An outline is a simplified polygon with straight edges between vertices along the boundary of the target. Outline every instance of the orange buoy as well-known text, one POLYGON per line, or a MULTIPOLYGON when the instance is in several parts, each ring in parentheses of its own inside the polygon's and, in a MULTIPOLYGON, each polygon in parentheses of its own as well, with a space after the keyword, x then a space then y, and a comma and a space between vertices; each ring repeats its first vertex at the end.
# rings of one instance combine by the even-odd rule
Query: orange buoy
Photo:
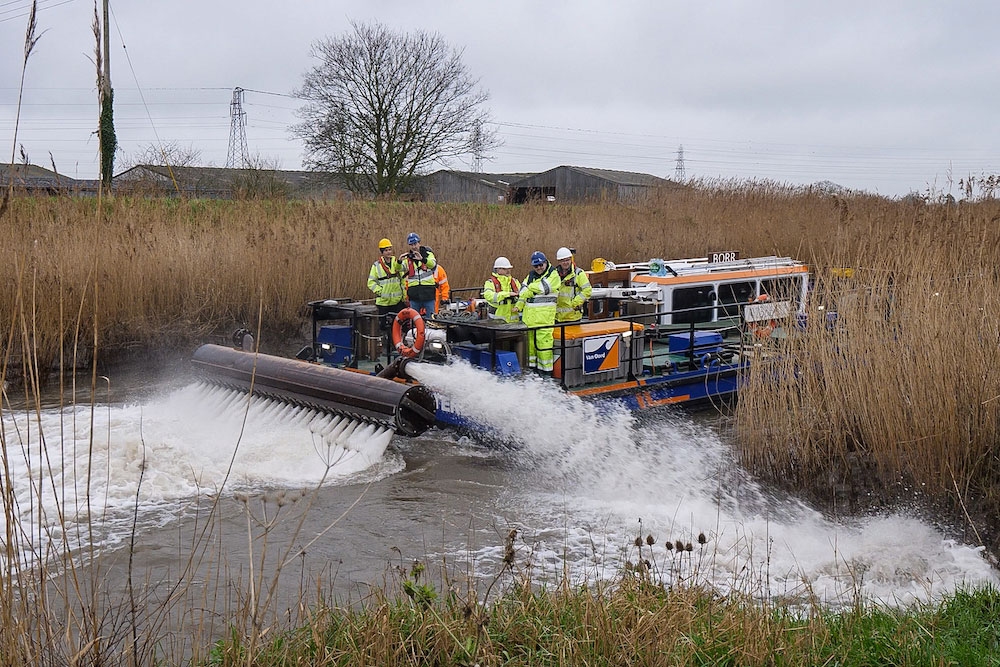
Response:
POLYGON ((421 315, 414 308, 405 308, 399 312, 394 320, 392 330, 392 341, 396 349, 403 357, 412 358, 416 357, 422 349, 425 339, 425 324, 421 315), (414 341, 412 347, 403 343, 404 336, 402 327, 404 323, 409 323, 415 331, 414 341))

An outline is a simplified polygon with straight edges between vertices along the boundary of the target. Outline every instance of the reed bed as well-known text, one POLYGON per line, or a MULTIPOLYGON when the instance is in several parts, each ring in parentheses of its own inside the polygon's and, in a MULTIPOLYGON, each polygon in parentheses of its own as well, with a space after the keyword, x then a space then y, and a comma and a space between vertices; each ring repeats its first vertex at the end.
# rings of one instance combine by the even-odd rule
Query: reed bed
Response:
POLYGON ((994 222, 1000 218, 1000 207, 993 202, 972 206, 918 207, 894 218, 862 220, 838 255, 817 273, 807 327, 766 352, 779 359, 779 368, 755 367, 736 410, 735 433, 748 467, 775 479, 784 479, 794 488, 812 490, 826 502, 839 503, 844 511, 868 509, 884 502, 925 498, 947 498, 972 539, 996 548, 997 528, 995 517, 1000 489, 1000 463, 996 452, 1000 423, 1000 375, 996 372, 1000 340, 1000 232, 994 222))
POLYGON ((299 330, 299 309, 307 300, 339 296, 364 299, 370 296, 364 285, 378 238, 388 236, 402 251, 406 234, 416 230, 435 251, 455 286, 481 286, 497 254, 510 256, 517 272, 528 273, 528 255, 537 248, 551 254, 561 245, 575 246, 585 265, 597 255, 617 262, 703 254, 710 248, 738 249, 747 254, 808 254, 826 249, 839 211, 837 200, 808 192, 796 194, 771 184, 745 184, 740 191, 721 184, 699 190, 665 193, 644 206, 486 206, 377 202, 187 201, 119 197, 101 202, 68 198, 14 198, 4 219, 5 241, 0 251, 1 290, 0 321, 9 322, 15 309, 30 315, 37 352, 42 359, 57 357, 60 305, 74 303, 84 324, 95 322, 104 355, 129 347, 150 350, 166 346, 183 347, 254 321, 261 306, 266 346, 299 330), (12 286, 24 285, 25 301, 18 301, 12 286))

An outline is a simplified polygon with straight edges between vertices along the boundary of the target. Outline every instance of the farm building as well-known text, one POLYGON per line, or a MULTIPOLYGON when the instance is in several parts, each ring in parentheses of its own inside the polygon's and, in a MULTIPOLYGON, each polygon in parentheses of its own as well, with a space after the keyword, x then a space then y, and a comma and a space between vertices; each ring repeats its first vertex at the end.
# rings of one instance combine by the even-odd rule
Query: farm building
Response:
POLYGON ((523 173, 517 174, 495 174, 450 170, 439 170, 421 178, 415 188, 423 200, 434 202, 460 202, 501 204, 507 203, 512 183, 531 175, 523 173))
POLYGON ((605 201, 623 203, 639 202, 656 189, 681 187, 677 183, 648 174, 570 166, 560 166, 545 172, 532 175, 512 183, 511 203, 523 203, 534 200, 576 203, 605 201))
POLYGON ((349 197, 348 193, 338 185, 333 175, 306 171, 292 171, 265 169, 234 169, 211 167, 148 165, 137 165, 115 176, 113 180, 113 186, 116 192, 132 192, 144 194, 178 195, 207 198, 260 197, 283 197, 307 199, 315 199, 349 197))
POLYGON ((53 171, 31 164, 5 164, 0 164, 0 188, 7 189, 12 183, 14 190, 31 194, 51 195, 64 194, 93 195, 97 193, 99 182, 92 180, 81 180, 70 178, 53 171))

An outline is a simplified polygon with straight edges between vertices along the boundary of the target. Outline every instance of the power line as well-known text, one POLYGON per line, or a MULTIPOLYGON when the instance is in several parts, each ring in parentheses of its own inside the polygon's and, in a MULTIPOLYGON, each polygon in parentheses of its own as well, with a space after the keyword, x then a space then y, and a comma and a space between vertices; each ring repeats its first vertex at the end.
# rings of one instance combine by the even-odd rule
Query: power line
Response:
MULTIPOLYGON (((23 7, 17 7, 6 10, 0 10, 0 15, 7 14, 18 11, 23 12, 0 18, 0 23, 11 21, 29 16, 31 3, 29 2, 23 7)), ((75 2, 78 0, 38 0, 37 12, 39 12, 75 2), (53 4, 42 4, 47 1, 55 3, 53 4)))

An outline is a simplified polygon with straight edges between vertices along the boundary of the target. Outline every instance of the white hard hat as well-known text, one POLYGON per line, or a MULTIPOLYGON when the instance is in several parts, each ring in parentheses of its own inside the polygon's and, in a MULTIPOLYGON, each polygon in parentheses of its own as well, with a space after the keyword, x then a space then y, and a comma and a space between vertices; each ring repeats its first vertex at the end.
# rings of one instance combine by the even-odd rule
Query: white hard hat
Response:
POLYGON ((556 259, 557 261, 570 258, 572 257, 572 252, 566 247, 560 247, 556 253, 556 259))
POLYGON ((496 258, 493 267, 495 269, 511 269, 512 265, 510 261, 507 257, 501 256, 496 258))

